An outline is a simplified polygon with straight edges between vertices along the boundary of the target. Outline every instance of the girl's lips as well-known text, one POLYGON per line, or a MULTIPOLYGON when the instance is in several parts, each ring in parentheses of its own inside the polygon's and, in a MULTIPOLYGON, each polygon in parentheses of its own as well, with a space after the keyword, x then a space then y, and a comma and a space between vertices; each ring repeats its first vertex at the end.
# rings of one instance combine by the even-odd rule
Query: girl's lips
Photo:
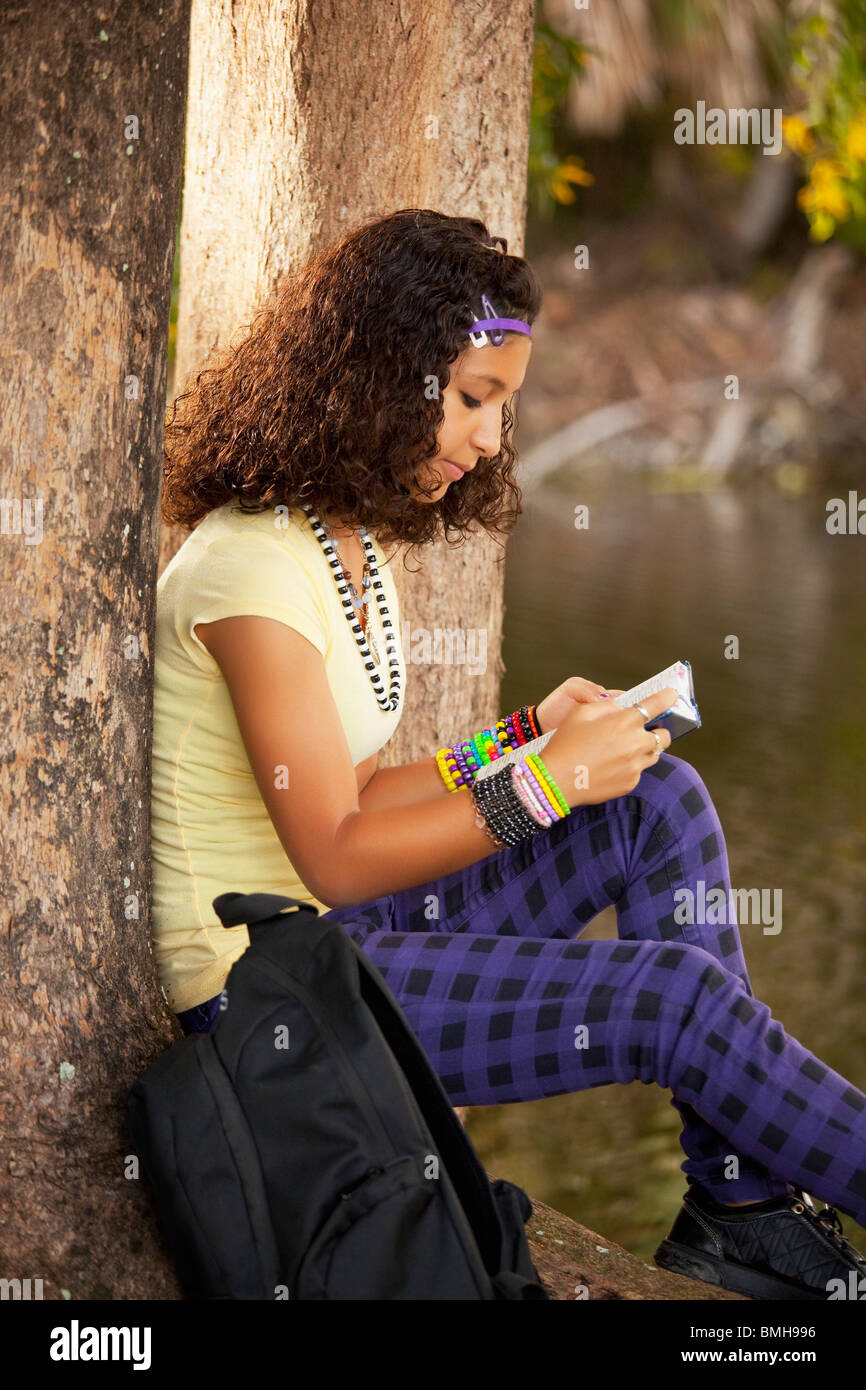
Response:
POLYGON ((458 480, 463 477, 465 470, 446 460, 442 460, 443 464, 449 476, 454 480, 458 480))

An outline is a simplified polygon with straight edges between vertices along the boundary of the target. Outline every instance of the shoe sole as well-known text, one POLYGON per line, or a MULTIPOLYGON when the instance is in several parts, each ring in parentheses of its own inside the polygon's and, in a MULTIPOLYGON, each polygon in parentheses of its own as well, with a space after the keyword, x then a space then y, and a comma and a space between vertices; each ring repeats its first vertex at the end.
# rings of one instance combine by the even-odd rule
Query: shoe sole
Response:
POLYGON ((724 1260, 705 1252, 698 1252, 668 1240, 663 1240, 653 1257, 656 1264, 665 1270, 759 1300, 785 1300, 826 1301, 826 1295, 815 1289, 811 1291, 804 1287, 731 1261, 724 1260))

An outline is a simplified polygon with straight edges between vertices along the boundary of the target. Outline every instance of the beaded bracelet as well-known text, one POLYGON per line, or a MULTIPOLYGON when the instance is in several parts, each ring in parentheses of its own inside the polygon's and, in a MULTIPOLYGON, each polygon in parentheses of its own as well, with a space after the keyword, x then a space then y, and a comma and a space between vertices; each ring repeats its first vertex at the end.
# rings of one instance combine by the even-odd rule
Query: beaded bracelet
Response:
POLYGON ((464 786, 472 786, 481 767, 539 737, 541 732, 535 705, 522 707, 518 710, 499 719, 493 728, 486 728, 451 747, 443 746, 434 755, 438 769, 448 790, 455 791, 464 786))
POLYGON ((537 770, 531 765, 528 754, 521 762, 521 770, 523 777, 524 785, 528 791, 553 819, 560 818, 561 810, 551 791, 547 790, 536 774, 537 770))
MULTIPOLYGON (((516 783, 521 774, 519 770, 526 768, 526 759, 521 760, 473 783, 471 790, 473 802, 479 814, 479 822, 499 849, 516 845, 528 836, 540 833, 545 827, 545 820, 529 809, 517 789, 516 783)), ((552 816, 542 804, 541 816, 548 816, 548 824, 566 815, 557 804, 548 802, 552 816)))
POLYGON ((551 793, 561 809, 562 816, 568 815, 571 809, 547 767, 538 754, 529 754, 525 760, 532 768, 541 784, 542 789, 551 797, 551 793))
POLYGON ((539 754, 530 754, 523 759, 516 765, 523 768, 528 782, 542 806, 554 820, 560 819, 570 814, 571 808, 561 792, 551 773, 539 754))
POLYGON ((540 833, 543 828, 527 811, 514 790, 509 768, 505 768, 488 777, 474 782, 470 790, 473 802, 489 835, 503 847, 516 845, 529 835, 540 833))
POLYGON ((511 770, 513 783, 518 794, 529 812, 538 822, 546 827, 553 823, 549 804, 546 799, 542 801, 534 791, 523 769, 517 765, 512 765, 511 770))

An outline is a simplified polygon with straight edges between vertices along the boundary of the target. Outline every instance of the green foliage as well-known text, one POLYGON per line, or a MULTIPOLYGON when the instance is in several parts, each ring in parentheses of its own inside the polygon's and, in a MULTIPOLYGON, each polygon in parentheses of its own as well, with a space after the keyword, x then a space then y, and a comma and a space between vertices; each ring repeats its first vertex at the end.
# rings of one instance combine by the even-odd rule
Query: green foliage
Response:
MULTIPOLYGON (((835 233, 866 251, 866 0, 835 0, 818 14, 811 15, 787 32, 781 7, 778 23, 762 26, 759 35, 767 68, 778 83, 792 77, 803 93, 803 107, 783 118, 784 143, 802 159, 806 182, 797 197, 815 241, 825 241, 835 233)), ((541 16, 535 26, 528 182, 530 206, 537 216, 548 217, 557 205, 572 205, 578 200, 574 185, 587 186, 595 181, 578 154, 560 155, 563 105, 572 79, 581 77, 588 55, 612 62, 612 55, 600 55, 566 35, 559 33, 541 16)), ((658 42, 688 45, 690 35, 703 32, 720 18, 708 0, 652 0, 652 16, 658 42)))
POLYGON ((812 239, 825 242, 844 224, 844 238, 866 248, 866 7, 861 0, 840 0, 832 16, 812 15, 794 30, 791 37, 791 55, 794 76, 804 95, 804 107, 783 121, 786 144, 802 159, 807 181, 797 197, 810 225, 812 239))
POLYGON ((528 168, 528 201, 535 214, 541 217, 549 215, 556 205, 569 205, 576 201, 575 185, 588 186, 594 182, 593 176, 584 168, 582 159, 574 153, 561 158, 556 149, 556 130, 561 114, 561 109, 573 76, 582 72, 588 49, 570 37, 558 33, 544 19, 536 22, 533 58, 533 77, 528 168))

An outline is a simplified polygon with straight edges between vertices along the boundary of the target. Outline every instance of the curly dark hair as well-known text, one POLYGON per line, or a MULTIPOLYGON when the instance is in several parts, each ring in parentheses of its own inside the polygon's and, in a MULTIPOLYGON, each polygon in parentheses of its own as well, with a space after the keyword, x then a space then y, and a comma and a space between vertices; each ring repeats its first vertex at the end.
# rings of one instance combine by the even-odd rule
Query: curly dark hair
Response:
POLYGON ((437 453, 437 433, 445 417, 441 394, 451 378, 449 367, 469 344, 464 332, 481 313, 481 293, 488 293, 498 314, 533 322, 541 307, 542 289, 526 260, 509 254, 503 238, 491 238, 483 221, 411 207, 365 223, 282 279, 239 343, 218 351, 175 400, 165 427, 163 521, 194 528, 210 511, 235 498, 241 510, 258 512, 280 504, 293 508, 304 502, 354 528, 364 521, 381 542, 420 546, 441 537, 461 544, 466 530, 511 531, 521 510, 521 493, 511 474, 516 457, 510 438, 515 417, 505 403, 500 453, 493 459, 479 459, 473 471, 434 504, 414 500, 405 485, 417 469, 437 453), (430 378, 438 380, 439 391, 430 398, 430 378))

